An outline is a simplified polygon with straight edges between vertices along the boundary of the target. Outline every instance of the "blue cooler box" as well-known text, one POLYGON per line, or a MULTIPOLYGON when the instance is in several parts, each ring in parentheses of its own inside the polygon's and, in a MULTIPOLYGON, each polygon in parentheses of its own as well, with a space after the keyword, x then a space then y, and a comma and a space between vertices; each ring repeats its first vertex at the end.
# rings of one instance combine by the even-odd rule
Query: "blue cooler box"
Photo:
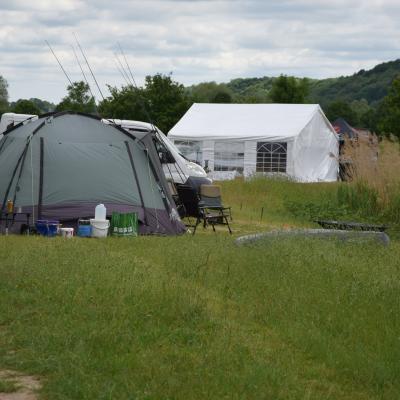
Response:
POLYGON ((59 225, 59 221, 51 220, 37 220, 35 224, 36 229, 39 234, 44 236, 51 237, 56 236, 58 232, 59 225))

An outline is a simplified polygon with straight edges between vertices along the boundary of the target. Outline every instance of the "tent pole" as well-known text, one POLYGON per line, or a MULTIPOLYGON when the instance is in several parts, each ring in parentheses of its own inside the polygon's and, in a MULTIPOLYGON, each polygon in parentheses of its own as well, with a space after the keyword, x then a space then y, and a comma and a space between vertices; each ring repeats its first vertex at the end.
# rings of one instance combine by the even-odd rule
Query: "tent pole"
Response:
POLYGON ((127 150, 130 162, 133 172, 134 176, 138 189, 141 202, 141 205, 143 209, 144 215, 145 225, 149 226, 146 213, 146 209, 144 203, 143 197, 140 185, 138 178, 136 169, 134 163, 132 154, 129 145, 128 141, 125 141, 125 143, 127 150))
POLYGON ((8 136, 6 136, 5 135, 4 140, 0 147, 0 153, 1 153, 4 147, 6 142, 7 142, 8 136))
POLYGON ((40 167, 39 188, 38 209, 38 219, 41 219, 42 215, 42 211, 43 191, 43 178, 44 150, 44 140, 42 136, 40 139, 40 167))
POLYGON ((21 178, 25 162, 27 153, 28 153, 28 149, 30 144, 30 140, 29 140, 25 147, 23 155, 21 162, 20 170, 18 176, 16 183, 15 189, 14 190, 13 203, 15 206, 15 201, 16 201, 18 185, 21 178))
POLYGON ((1 210, 4 210, 11 187, 16 174, 22 160, 26 151, 28 144, 26 144, 18 160, 13 172, 6 191, 4 197, 1 210))
POLYGON ((23 151, 18 160, 14 170, 5 194, 3 201, 1 210, 4 210, 11 187, 19 166, 28 148, 29 144, 32 139, 33 136, 45 125, 45 121, 43 121, 38 127, 34 129, 34 130, 28 139, 27 143, 23 151))

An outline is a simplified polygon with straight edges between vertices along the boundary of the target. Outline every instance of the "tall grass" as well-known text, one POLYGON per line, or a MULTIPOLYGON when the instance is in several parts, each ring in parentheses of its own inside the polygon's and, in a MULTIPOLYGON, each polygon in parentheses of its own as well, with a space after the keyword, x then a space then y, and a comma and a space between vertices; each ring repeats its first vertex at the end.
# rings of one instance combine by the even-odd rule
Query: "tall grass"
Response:
POLYGON ((345 205, 354 211, 366 218, 380 218, 388 222, 399 225, 400 221, 400 150, 398 141, 390 141, 386 138, 379 145, 375 137, 371 140, 361 137, 358 142, 345 142, 343 157, 352 161, 348 171, 348 183, 344 183, 338 187, 338 205, 345 205))
POLYGON ((376 189, 368 184, 368 182, 361 180, 357 180, 350 184, 343 184, 338 187, 337 196, 339 206, 340 205, 345 205, 350 208, 350 209, 359 213, 363 216, 373 217, 380 213, 381 209, 381 205, 379 202, 379 195, 376 189))
POLYGON ((304 184, 281 179, 260 177, 249 180, 238 179, 230 181, 221 182, 224 203, 232 206, 234 221, 239 222, 241 230, 256 230, 309 225, 311 220, 316 217, 336 213, 336 195, 337 183, 304 184))
POLYGON ((240 222, 241 231, 256 231, 262 229, 287 228, 294 227, 309 227, 316 219, 343 219, 360 220, 376 215, 369 210, 377 208, 375 192, 362 186, 354 193, 348 190, 349 185, 340 182, 324 183, 299 183, 286 180, 261 177, 249 180, 236 180, 221 183, 223 191, 224 202, 233 206, 234 221, 240 222), (358 208, 361 203, 370 209, 362 214, 358 208), (359 203, 357 197, 365 195, 365 202, 359 203))

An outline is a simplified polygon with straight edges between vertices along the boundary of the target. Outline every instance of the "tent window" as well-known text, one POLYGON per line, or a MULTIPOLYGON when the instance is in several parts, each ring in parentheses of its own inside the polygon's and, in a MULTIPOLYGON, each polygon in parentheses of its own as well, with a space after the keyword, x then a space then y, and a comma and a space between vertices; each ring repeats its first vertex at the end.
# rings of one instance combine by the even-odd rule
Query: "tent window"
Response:
POLYGON ((202 143, 199 141, 176 140, 175 140, 174 143, 179 150, 187 159, 200 165, 202 165, 202 143))
POLYGON ((153 138, 153 142, 157 151, 161 164, 165 164, 174 163, 176 162, 175 159, 165 144, 156 138, 153 138))
POLYGON ((286 172, 287 158, 287 143, 283 142, 278 143, 278 142, 273 143, 267 142, 257 142, 257 157, 256 172, 286 172))
POLYGON ((214 171, 236 171, 243 174, 244 162, 244 142, 215 142, 214 149, 214 171))

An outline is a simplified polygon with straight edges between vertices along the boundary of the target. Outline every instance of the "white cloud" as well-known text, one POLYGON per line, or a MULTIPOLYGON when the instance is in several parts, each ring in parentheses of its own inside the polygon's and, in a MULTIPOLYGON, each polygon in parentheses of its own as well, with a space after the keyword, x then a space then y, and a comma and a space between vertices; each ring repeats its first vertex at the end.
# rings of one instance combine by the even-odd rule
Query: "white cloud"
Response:
POLYGON ((67 81, 44 42, 49 41, 73 80, 82 79, 70 46, 74 43, 73 32, 77 33, 104 92, 106 83, 118 85, 124 82, 116 67, 113 53, 117 48, 117 42, 121 42, 138 82, 142 82, 146 74, 173 72, 174 79, 185 84, 214 80, 225 81, 238 77, 265 76, 283 73, 317 78, 350 74, 362 68, 367 69, 380 62, 398 58, 400 53, 399 31, 400 3, 396 0, 329 0, 278 0, 274 1, 256 0, 150 0, 144 1, 110 0, 38 0, 34 2, 25 0, 0 1, 0 73, 8 80, 11 99, 37 97, 57 102, 64 96, 67 81))

